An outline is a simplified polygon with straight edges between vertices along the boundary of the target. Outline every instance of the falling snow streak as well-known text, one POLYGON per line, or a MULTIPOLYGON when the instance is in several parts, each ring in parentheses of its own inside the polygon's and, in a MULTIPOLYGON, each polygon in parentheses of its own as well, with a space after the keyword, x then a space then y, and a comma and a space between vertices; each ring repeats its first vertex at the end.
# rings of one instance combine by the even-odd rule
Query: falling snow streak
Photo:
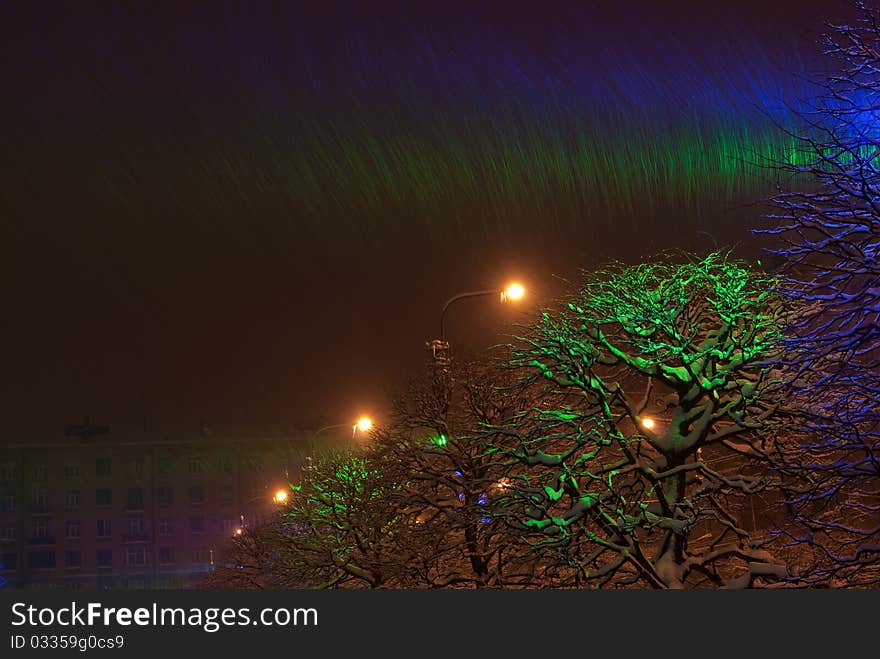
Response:
POLYGON ((486 205, 502 216, 507 206, 538 211, 547 203, 574 222, 585 209, 599 210, 609 217, 629 216, 640 210, 656 211, 678 206, 699 209, 703 199, 742 201, 744 195, 768 189, 770 163, 798 158, 797 145, 769 133, 725 131, 724 125, 704 133, 684 131, 634 131, 630 135, 604 136, 582 132, 566 138, 548 131, 545 124, 526 126, 489 126, 472 134, 446 129, 441 144, 411 132, 381 139, 367 134, 346 134, 340 129, 317 129, 303 141, 304 148, 291 161, 277 161, 273 179, 281 186, 287 178, 297 182, 292 198, 304 210, 318 214, 352 210, 368 212, 403 206, 423 217, 435 217, 461 206, 486 205))
POLYGON ((145 17, 144 34, 161 31, 168 48, 147 55, 112 39, 113 29, 89 46, 91 60, 41 85, 41 94, 66 111, 52 122, 22 118, 21 143, 10 137, 9 152, 18 158, 35 188, 56 166, 77 191, 90 191, 102 206, 153 209, 156 216, 210 217, 220 231, 247 231, 244 220, 282 217, 301 231, 317 234, 344 231, 375 241, 402 228, 441 238, 453 230, 492 236, 511 230, 641 228, 656 217, 675 217, 683 223, 768 196, 776 173, 767 164, 801 157, 782 131, 788 116, 785 104, 797 105, 810 92, 800 77, 812 67, 796 53, 809 53, 809 44, 762 41, 739 32, 715 30, 704 39, 686 29, 627 39, 583 18, 534 38, 539 46, 491 32, 492 22, 456 24, 444 34, 352 19, 333 28, 313 30, 294 11, 261 21, 228 8, 222 26, 181 25, 171 32, 145 17), (79 79, 75 71, 91 71, 91 77, 79 79))
MULTIPOLYGON (((570 44, 566 61, 506 56, 467 46, 440 55, 428 42, 413 52, 353 50, 333 71, 348 76, 331 84, 310 68, 309 83, 299 89, 295 113, 278 112, 291 99, 278 84, 260 83, 273 94, 252 100, 249 140, 259 140, 237 173, 257 179, 261 191, 283 196, 299 217, 311 217, 315 224, 333 216, 335 226, 367 235, 406 224, 440 236, 475 219, 488 234, 536 223, 545 226, 606 228, 628 223, 631 227, 671 211, 693 217, 767 196, 775 176, 771 163, 800 161, 798 145, 785 137, 786 103, 797 105, 809 90, 793 76, 805 66, 796 56, 774 61, 755 44, 739 45, 721 55, 695 54, 679 45, 650 66, 631 55, 603 62, 588 61, 570 44)), ((227 183, 235 190, 235 175, 227 183)))

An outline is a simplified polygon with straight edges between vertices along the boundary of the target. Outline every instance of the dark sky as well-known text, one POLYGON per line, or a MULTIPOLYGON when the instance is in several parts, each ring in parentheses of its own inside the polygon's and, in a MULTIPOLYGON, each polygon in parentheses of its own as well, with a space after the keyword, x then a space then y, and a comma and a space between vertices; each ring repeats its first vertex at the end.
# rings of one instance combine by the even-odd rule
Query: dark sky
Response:
POLYGON ((4 3, 0 13, 2 76, 0 182, 4 430, 57 431, 86 415, 117 428, 196 429, 201 418, 218 429, 277 429, 346 421, 364 410, 380 415, 405 376, 421 366, 445 299, 460 291, 496 287, 515 277, 529 285, 531 303, 517 309, 488 300, 464 302, 449 314, 449 338, 463 351, 479 351, 561 289, 560 280, 610 258, 641 259, 671 247, 705 249, 712 239, 754 252, 747 229, 761 222, 755 202, 768 193, 772 177, 749 158, 776 139, 766 117, 800 92, 795 76, 816 72, 813 43, 823 18, 836 19, 846 10, 842 2, 785 2, 737 2, 711 9, 709 3, 480 3, 477 9, 380 4, 282 3, 282 8, 262 3, 4 3))

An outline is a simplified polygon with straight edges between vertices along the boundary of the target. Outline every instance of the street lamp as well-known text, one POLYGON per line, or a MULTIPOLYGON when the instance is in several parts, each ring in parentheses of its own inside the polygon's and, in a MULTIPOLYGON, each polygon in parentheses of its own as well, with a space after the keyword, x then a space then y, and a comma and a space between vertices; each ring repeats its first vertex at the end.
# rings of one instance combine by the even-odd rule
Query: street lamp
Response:
MULTIPOLYGON (((352 439, 356 437, 358 431, 365 433, 369 431, 373 426, 373 422, 371 418, 367 416, 361 416, 352 426, 352 439)), ((321 433, 330 430, 347 427, 348 423, 342 423, 325 426, 316 431, 313 436, 313 440, 317 438, 321 433)))
MULTIPOLYGON (((271 497, 272 502, 280 506, 286 504, 289 495, 286 489, 278 488, 271 497)), ((240 525, 234 529, 234 536, 241 536, 247 526, 244 513, 241 513, 239 519, 240 525)), ((249 506, 257 502, 266 502, 268 499, 268 495, 263 496, 255 496, 243 502, 243 505, 249 506)))
POLYGON ((355 425, 353 429, 353 434, 358 430, 362 432, 368 432, 372 428, 373 424, 372 420, 366 416, 362 416, 355 425))
POLYGON ((448 310, 454 303, 464 299, 494 295, 499 295, 501 302, 522 300, 526 292, 524 286, 517 282, 513 282, 503 289, 488 289, 457 294, 447 300, 441 311, 440 320, 440 338, 432 341, 427 345, 431 348, 435 361, 442 364, 449 363, 445 352, 450 348, 445 336, 445 317, 448 310))
POLYGON ((525 296, 525 289, 521 284, 514 282, 501 292, 501 300, 502 302, 510 300, 516 301, 525 296))

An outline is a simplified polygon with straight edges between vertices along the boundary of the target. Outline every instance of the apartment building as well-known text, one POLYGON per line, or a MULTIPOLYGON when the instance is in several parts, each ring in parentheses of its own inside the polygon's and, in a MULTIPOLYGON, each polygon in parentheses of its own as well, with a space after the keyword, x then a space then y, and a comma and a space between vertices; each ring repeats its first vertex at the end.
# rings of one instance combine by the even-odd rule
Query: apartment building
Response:
POLYGON ((0 583, 8 587, 90 589, 161 588, 189 588, 199 583, 206 572, 223 559, 224 545, 239 527, 257 524, 277 508, 275 494, 295 479, 309 449, 308 433, 290 437, 228 437, 200 434, 189 437, 119 437, 108 431, 101 434, 80 433, 47 440, 4 438, 0 443, 0 583))

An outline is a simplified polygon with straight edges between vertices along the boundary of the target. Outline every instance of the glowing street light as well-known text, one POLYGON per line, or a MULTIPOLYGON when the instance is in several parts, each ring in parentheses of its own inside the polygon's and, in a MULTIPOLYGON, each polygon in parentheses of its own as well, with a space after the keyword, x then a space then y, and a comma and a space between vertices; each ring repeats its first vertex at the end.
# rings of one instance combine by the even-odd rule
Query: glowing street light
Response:
POLYGON ((501 301, 504 302, 508 300, 516 301, 522 299, 525 294, 525 288, 520 284, 516 282, 512 283, 501 292, 501 301))
POLYGON ((654 419, 650 417, 642 417, 640 420, 640 425, 644 428, 648 430, 652 430, 656 425, 656 423, 654 419))
MULTIPOLYGON (((369 431, 374 426, 372 419, 367 416, 360 416, 352 426, 352 438, 355 438, 358 432, 365 433, 369 431)), ((313 436, 313 440, 317 438, 321 433, 330 430, 347 427, 348 423, 339 423, 341 424, 336 424, 325 426, 316 431, 313 436)))
POLYGON ((450 348, 445 336, 445 315, 452 304, 463 299, 493 295, 500 295, 500 302, 521 300, 525 295, 526 289, 522 284, 514 282, 502 290, 491 289, 461 293, 453 296, 447 301, 442 309, 440 317, 440 338, 427 343, 432 352, 435 361, 440 364, 447 363, 446 351, 450 348))
MULTIPOLYGON (((278 489, 272 494, 271 501, 278 505, 284 505, 287 501, 289 497, 288 490, 282 487, 278 489)), ((242 503, 249 506, 254 503, 261 502, 264 508, 268 503, 269 499, 268 491, 270 486, 266 486, 265 490, 265 494, 252 497, 242 503)), ((244 530, 247 526, 244 513, 240 513, 240 525, 233 530, 233 536, 241 536, 244 530)))
POLYGON ((363 433, 367 432, 373 427, 373 423, 371 419, 366 416, 361 416, 358 420, 354 427, 354 431, 352 432, 360 431, 363 433))

